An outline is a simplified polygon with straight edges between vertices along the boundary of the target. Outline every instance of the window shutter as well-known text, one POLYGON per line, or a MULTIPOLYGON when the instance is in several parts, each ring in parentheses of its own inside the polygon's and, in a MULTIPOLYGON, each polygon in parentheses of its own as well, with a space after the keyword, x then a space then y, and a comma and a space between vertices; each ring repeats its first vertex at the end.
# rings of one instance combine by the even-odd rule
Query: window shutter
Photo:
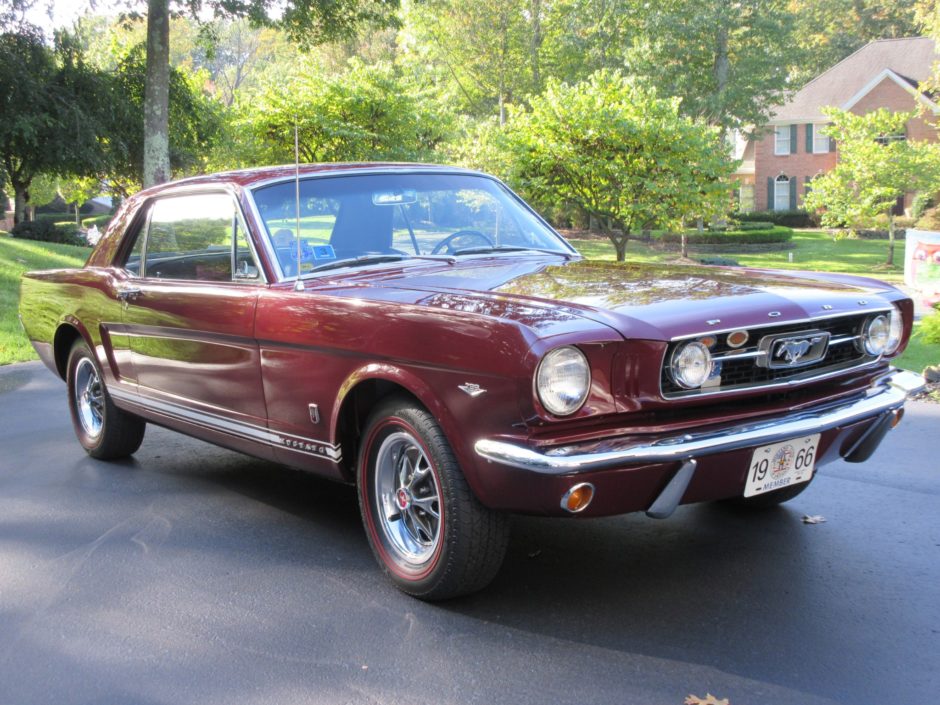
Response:
POLYGON ((811 183, 812 177, 808 176, 804 176, 804 201, 806 196, 811 192, 812 188, 811 183))
POLYGON ((814 129, 813 123, 807 123, 806 126, 806 137, 805 142, 806 152, 810 155, 813 151, 814 129))
POLYGON ((835 152, 836 150, 836 143, 834 138, 830 137, 829 140, 829 152, 835 152))
POLYGON ((790 154, 796 154, 798 150, 797 146, 798 134, 798 127, 795 123, 790 126, 790 154))
POLYGON ((770 211, 775 209, 774 198, 774 181, 773 177, 767 177, 767 199, 766 210, 770 211))
POLYGON ((789 201, 790 201, 789 205, 791 210, 796 210, 797 204, 798 177, 791 175, 789 183, 789 201))

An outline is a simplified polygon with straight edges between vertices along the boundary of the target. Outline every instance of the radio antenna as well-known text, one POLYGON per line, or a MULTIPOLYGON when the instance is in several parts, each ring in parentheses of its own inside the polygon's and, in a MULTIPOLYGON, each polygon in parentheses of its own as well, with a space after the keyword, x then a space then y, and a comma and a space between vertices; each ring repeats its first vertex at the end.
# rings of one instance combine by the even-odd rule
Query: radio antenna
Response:
POLYGON ((296 235, 296 266, 297 270, 294 291, 304 291, 304 286, 301 276, 301 228, 300 205, 299 161, 299 130, 296 114, 295 116, 294 133, 295 161, 295 197, 296 235))

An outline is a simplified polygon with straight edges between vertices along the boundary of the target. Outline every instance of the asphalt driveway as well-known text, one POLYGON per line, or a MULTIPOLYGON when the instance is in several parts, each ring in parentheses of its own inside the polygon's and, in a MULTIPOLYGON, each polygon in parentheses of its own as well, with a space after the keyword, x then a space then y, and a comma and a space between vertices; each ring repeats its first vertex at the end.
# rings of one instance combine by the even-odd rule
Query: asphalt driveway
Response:
POLYGON ((493 585, 482 594, 440 605, 423 604, 397 592, 382 579, 361 530, 354 491, 153 427, 133 461, 107 464, 88 459, 72 436, 62 383, 37 363, 0 368, 0 703, 200 703, 579 703, 681 705, 688 695, 726 697, 732 705, 822 704, 922 705, 936 700, 940 681, 940 405, 911 404, 905 421, 867 464, 824 466, 808 491, 784 507, 756 516, 717 506, 684 507, 663 523, 638 515, 588 521, 517 518, 506 562, 493 585), (804 525, 802 515, 824 515, 826 523, 804 525))

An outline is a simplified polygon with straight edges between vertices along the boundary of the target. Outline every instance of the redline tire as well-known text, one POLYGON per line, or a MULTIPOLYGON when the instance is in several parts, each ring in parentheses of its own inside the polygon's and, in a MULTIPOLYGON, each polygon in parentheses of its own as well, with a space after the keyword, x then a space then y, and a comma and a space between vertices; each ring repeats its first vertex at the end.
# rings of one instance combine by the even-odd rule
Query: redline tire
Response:
POLYGON ((362 437, 357 467, 359 504, 367 537, 375 557, 391 581, 403 592, 425 600, 443 600, 475 592, 491 582, 502 563, 509 537, 509 517, 485 508, 473 495, 439 426, 427 411, 407 399, 393 398, 380 404, 367 421, 362 437))

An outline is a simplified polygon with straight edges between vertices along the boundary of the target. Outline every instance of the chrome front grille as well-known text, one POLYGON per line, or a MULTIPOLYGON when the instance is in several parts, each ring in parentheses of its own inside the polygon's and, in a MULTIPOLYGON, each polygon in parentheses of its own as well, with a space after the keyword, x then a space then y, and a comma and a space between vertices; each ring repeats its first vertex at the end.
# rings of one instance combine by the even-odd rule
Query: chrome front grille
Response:
MULTIPOLYGON (((735 349, 727 343, 728 333, 708 334, 673 342, 667 350, 661 376, 661 389, 664 398, 680 398, 763 387, 771 387, 815 378, 869 364, 879 359, 865 353, 859 342, 863 324, 874 312, 748 329, 748 339, 745 345, 735 349), (671 376, 669 365, 674 349, 690 339, 705 340, 712 337, 716 340, 710 347, 714 363, 712 375, 702 388, 689 390, 678 385, 671 376), (813 354, 814 341, 826 338, 824 354, 809 362, 799 359, 793 364, 787 364, 787 345, 777 346, 776 341, 794 340, 792 355, 813 354), (770 360, 770 355, 779 349, 780 353, 775 363, 770 360)), ((821 347, 824 343, 817 342, 815 347, 821 347)))

